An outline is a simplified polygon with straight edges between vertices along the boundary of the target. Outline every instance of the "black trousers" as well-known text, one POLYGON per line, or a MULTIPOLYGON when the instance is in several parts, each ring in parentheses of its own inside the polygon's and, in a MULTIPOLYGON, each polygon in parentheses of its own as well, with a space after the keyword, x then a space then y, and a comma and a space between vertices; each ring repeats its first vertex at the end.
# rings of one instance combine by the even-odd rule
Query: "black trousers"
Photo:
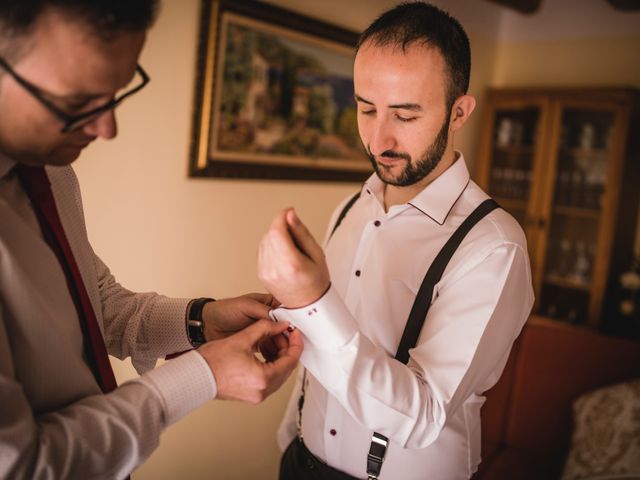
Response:
MULTIPOLYGON (((291 443, 283 455, 280 466, 279 480, 360 480, 331 467, 314 456, 307 448, 302 440, 296 437, 291 443)), ((363 479, 367 475, 363 472, 363 479)))

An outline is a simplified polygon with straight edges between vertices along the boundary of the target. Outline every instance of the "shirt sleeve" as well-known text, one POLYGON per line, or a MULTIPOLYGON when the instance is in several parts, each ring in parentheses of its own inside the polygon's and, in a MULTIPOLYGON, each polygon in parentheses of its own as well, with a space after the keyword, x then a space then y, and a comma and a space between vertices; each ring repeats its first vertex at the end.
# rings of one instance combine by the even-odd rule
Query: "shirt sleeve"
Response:
POLYGON ((388 437, 404 448, 425 448, 437 438, 448 417, 473 394, 480 395, 497 382, 513 343, 527 318, 533 303, 533 295, 527 254, 518 244, 506 243, 460 263, 464 267, 446 275, 436 287, 434 298, 416 347, 410 350, 410 362, 405 365, 389 356, 385 350, 375 345, 357 329, 357 323, 333 287, 316 303, 300 309, 279 308, 273 312, 276 319, 289 321, 302 331, 305 344, 301 362, 358 422, 388 437))
MULTIPOLYGON (((58 168, 48 167, 47 172, 65 231, 80 267, 85 263, 93 266, 93 271, 85 274, 94 274, 98 285, 99 304, 93 305, 100 310, 102 320, 103 334, 108 353, 120 359, 130 357, 133 365, 138 373, 143 373, 153 368, 159 358, 163 358, 168 354, 190 350, 192 347, 187 338, 185 317, 186 309, 190 299, 175 299, 152 293, 133 293, 119 284, 106 266, 93 250, 87 237, 80 187, 78 180, 71 166, 58 168)), ((87 284, 94 283, 92 278, 87 284)))
POLYGON ((193 348, 188 339, 186 332, 186 310, 190 300, 169 298, 155 293, 134 293, 121 286, 98 256, 95 254, 95 267, 101 300, 105 342, 109 354, 121 359, 131 357, 132 363, 138 373, 143 373, 153 368, 158 358, 162 358, 169 354, 189 350, 193 348))
POLYGON ((200 354, 194 351, 168 362, 151 372, 121 386, 109 394, 89 396, 73 402, 61 409, 35 416, 19 381, 16 377, 0 302, 0 411, 0 478, 29 478, 48 479, 71 478, 96 479, 123 479, 142 463, 158 445, 160 432, 189 412, 215 397, 215 383, 210 369, 200 354))

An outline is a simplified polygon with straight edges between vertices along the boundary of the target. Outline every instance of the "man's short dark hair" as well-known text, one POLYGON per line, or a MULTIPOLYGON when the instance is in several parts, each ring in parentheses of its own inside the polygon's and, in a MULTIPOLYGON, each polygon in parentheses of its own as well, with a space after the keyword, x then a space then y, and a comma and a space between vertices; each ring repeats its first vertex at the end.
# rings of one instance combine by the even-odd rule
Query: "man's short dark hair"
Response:
POLYGON ((39 17, 47 10, 52 10, 68 16, 72 19, 83 22, 99 37, 107 41, 115 34, 126 31, 133 32, 147 30, 154 22, 158 6, 158 0, 0 0, 0 55, 7 56, 17 55, 19 50, 18 44, 22 36, 27 36, 39 17))
POLYGON ((433 5, 422 2, 412 2, 401 4, 378 17, 359 37, 357 49, 368 42, 375 46, 383 47, 388 46, 404 49, 417 42, 437 49, 443 57, 446 65, 447 82, 446 91, 447 108, 451 108, 456 98, 467 93, 470 75, 471 57, 469 40, 461 24, 446 12, 433 5))

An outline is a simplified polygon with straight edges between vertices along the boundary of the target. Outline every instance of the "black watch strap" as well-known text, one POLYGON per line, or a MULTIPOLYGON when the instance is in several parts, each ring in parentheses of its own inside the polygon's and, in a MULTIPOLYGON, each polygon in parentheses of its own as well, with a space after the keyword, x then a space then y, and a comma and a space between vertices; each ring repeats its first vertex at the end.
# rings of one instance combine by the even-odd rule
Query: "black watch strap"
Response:
POLYGON ((190 342, 195 349, 206 342, 204 324, 202 317, 203 309, 206 303, 214 301, 216 299, 203 297, 192 300, 189 306, 186 325, 187 327, 187 335, 190 342))

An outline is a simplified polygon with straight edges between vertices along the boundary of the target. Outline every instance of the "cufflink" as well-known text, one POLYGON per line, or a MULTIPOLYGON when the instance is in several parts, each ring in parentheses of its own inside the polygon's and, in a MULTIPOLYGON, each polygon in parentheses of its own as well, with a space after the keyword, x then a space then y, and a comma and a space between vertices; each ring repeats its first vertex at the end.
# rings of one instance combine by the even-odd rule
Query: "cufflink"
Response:
MULTIPOLYGON (((276 315, 275 310, 270 310, 268 313, 268 314, 270 318, 273 322, 279 322, 279 320, 276 315)), ((290 332, 294 331, 296 328, 296 326, 289 322, 287 329, 290 332)))

